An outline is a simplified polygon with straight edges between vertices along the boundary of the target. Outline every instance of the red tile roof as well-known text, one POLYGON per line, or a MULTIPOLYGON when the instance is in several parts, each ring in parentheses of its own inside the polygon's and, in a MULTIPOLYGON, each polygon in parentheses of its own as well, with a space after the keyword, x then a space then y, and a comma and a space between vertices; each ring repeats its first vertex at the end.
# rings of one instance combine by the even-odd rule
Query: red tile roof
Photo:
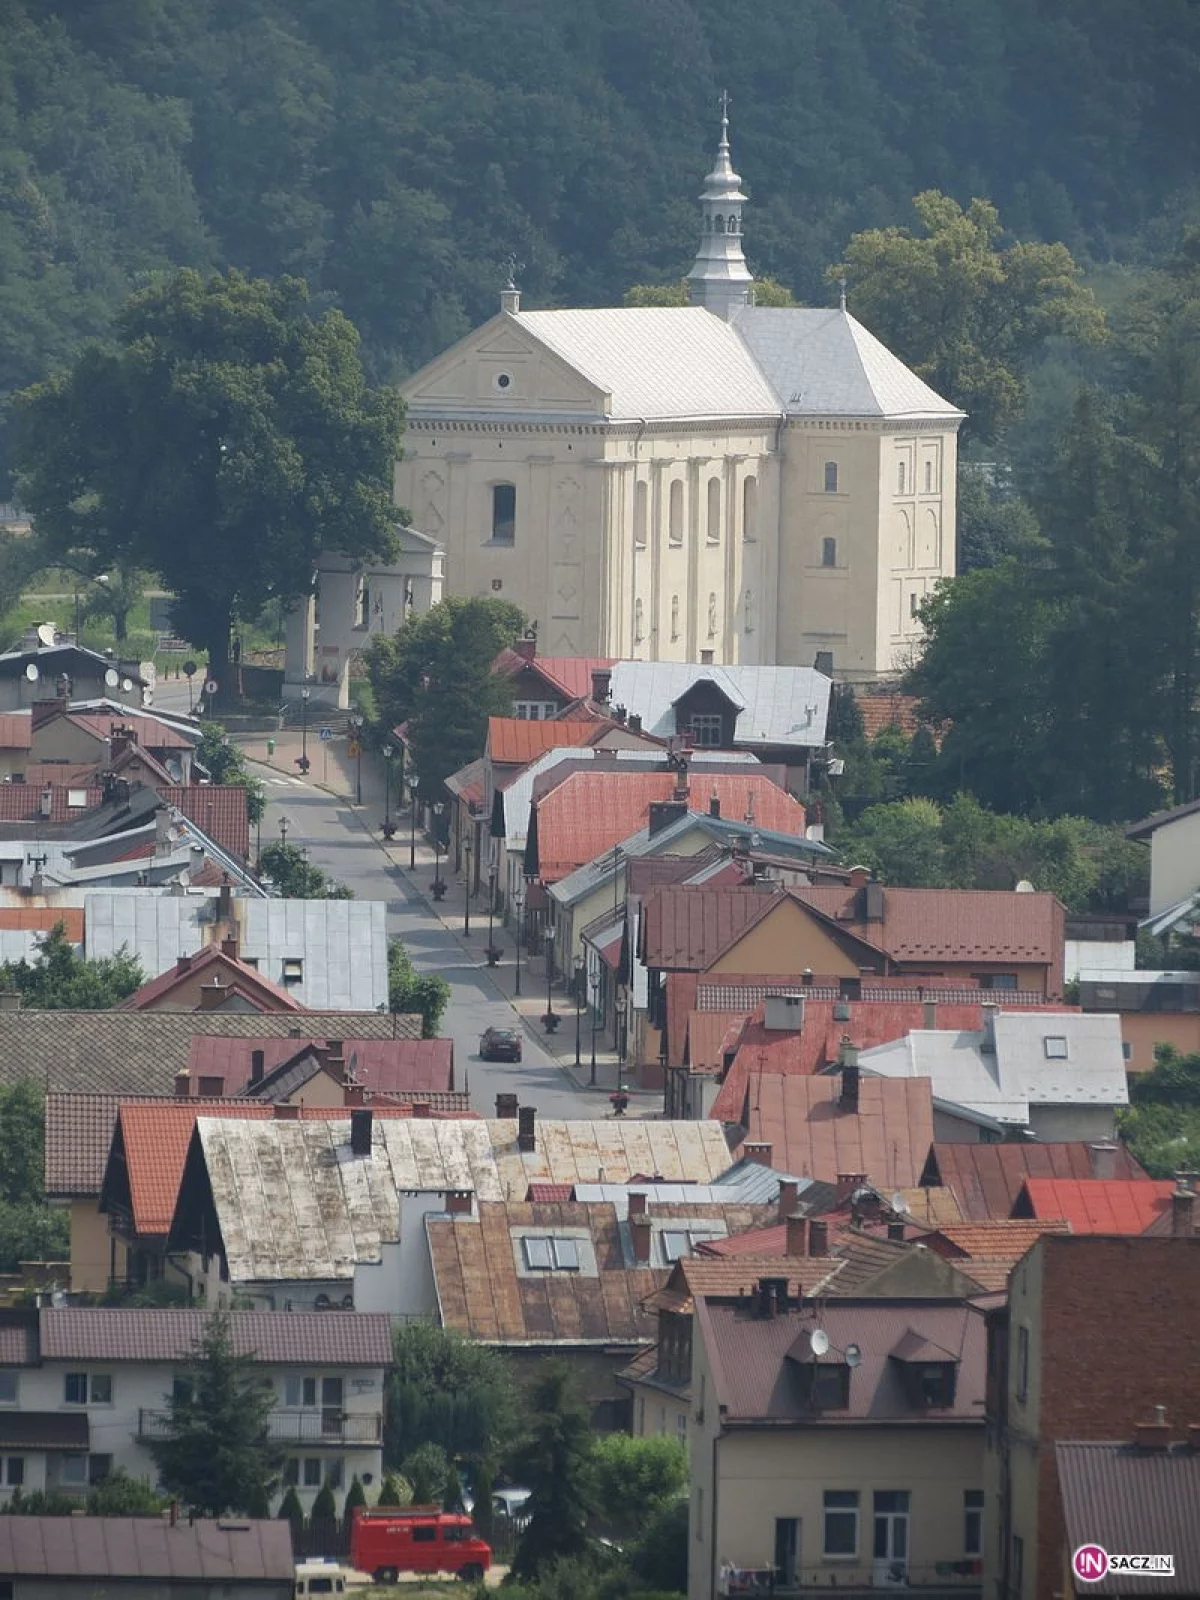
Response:
POLYGON ((745 1142, 765 1142, 771 1146, 770 1163, 779 1170, 832 1183, 842 1174, 863 1174, 876 1188, 889 1190, 914 1186, 919 1182, 933 1139, 932 1099, 929 1079, 892 1079, 864 1076, 860 1079, 858 1111, 845 1110, 840 1106, 841 1076, 812 1077, 757 1073, 748 1079, 749 1121, 745 1142))
POLYGON ((848 931, 882 949, 894 960, 908 962, 927 960, 1045 965, 1057 978, 1051 993, 1061 993, 1066 910, 1055 896, 1044 892, 882 888, 883 916, 877 920, 864 919, 866 890, 833 885, 796 887, 794 895, 848 931))
POLYGON ((0 713, 0 748, 9 749, 30 749, 32 734, 32 718, 28 711, 23 713, 0 713))
POLYGON ((661 970, 702 972, 754 922, 783 901, 784 895, 772 887, 691 885, 665 885, 655 889, 645 898, 640 933, 640 953, 647 967, 661 970))
POLYGON ((488 717, 487 754, 493 763, 522 766, 529 764, 550 749, 587 745, 605 730, 614 725, 610 719, 588 718, 573 718, 569 720, 528 720, 516 718, 488 717))
MULTIPOLYGON (((536 842, 537 877, 548 884, 600 856, 648 822, 650 804, 671 799, 675 791, 676 775, 668 771, 647 773, 595 772, 576 770, 534 804, 530 826, 530 847, 536 842)), ((803 808, 795 798, 762 776, 704 775, 705 791, 716 790, 725 817, 742 817, 752 805, 757 826, 802 837, 806 818, 803 808)))
POLYGON ((187 786, 164 786, 159 792, 165 802, 175 807, 204 832, 221 848, 241 860, 249 856, 249 822, 246 790, 240 786, 195 784, 187 786))
POLYGON ((530 668, 539 674, 562 693, 568 701, 588 697, 592 691, 592 671, 610 668, 616 664, 616 658, 548 657, 537 655, 530 661, 514 653, 515 661, 508 659, 507 652, 503 670, 510 674, 530 668))
POLYGON ((1173 1180, 1142 1180, 1050 1179, 1028 1178, 1014 1205, 1014 1217, 1066 1220, 1073 1233, 1140 1234, 1169 1207, 1176 1186, 1173 1180))
POLYGON ((46 907, 0 907, 0 929, 20 929, 48 932, 62 922, 67 938, 75 945, 84 941, 84 908, 64 906, 60 908, 46 907))
MULTIPOLYGON (((176 987, 192 983, 199 973, 207 983, 218 977, 234 991, 253 1002, 257 1010, 280 1011, 304 1011, 303 1007, 286 991, 243 962, 227 955, 218 946, 210 945, 183 960, 188 962, 187 969, 181 970, 178 963, 142 986, 120 1004, 118 1009, 141 1010, 154 1008, 169 1009, 159 1003, 169 999, 176 987)), ((177 1006, 173 1009, 198 1009, 197 1005, 185 1008, 177 1006)))
MULTIPOLYGON (((102 798, 101 789, 83 786, 85 793, 85 804, 81 806, 68 805, 69 797, 76 789, 67 776, 73 769, 58 766, 39 770, 54 772, 53 780, 47 783, 35 781, 35 768, 26 769, 26 783, 0 783, 0 821, 22 821, 42 819, 41 799, 44 789, 50 788, 51 806, 49 817, 41 820, 65 822, 83 814, 84 810, 99 804, 102 798)), ((94 767, 80 769, 89 774, 94 767)))
MULTIPOLYGON (((1093 1160, 1090 1146, 1084 1141, 1043 1143, 1030 1141, 998 1144, 934 1143, 924 1178, 935 1185, 940 1184, 953 1190, 966 1220, 979 1221, 1008 1218, 1026 1178, 1090 1179, 1093 1160)), ((1146 1181, 1146 1174, 1122 1143, 1116 1147, 1114 1158, 1116 1178, 1146 1181)))

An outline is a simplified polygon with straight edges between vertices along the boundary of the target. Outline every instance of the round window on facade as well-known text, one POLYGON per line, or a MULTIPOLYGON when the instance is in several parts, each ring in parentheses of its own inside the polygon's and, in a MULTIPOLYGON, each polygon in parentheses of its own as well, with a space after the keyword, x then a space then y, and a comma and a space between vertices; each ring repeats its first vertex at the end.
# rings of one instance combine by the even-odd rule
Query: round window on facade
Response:
POLYGON ((513 381, 510 374, 502 372, 498 374, 494 377, 493 382, 495 389, 500 392, 504 392, 510 389, 513 381))

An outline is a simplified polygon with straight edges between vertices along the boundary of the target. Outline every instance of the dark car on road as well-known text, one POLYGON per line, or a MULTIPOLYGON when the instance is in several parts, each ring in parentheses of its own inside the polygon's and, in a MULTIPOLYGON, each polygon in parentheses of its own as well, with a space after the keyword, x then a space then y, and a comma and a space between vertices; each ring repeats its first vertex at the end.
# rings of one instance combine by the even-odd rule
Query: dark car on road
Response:
POLYGON ((489 1027, 480 1037, 480 1058, 485 1061, 497 1061, 520 1062, 522 1058, 522 1041, 519 1033, 512 1029, 489 1027))

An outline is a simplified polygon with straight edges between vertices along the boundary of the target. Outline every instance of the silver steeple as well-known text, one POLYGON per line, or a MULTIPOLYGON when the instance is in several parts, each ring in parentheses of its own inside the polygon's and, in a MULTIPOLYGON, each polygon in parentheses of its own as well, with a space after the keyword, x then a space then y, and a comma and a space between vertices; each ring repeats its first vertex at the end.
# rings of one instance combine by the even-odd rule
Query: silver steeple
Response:
POLYGON ((743 253, 743 207, 747 199, 741 189, 741 178, 732 168, 728 131, 728 94, 721 95, 721 131, 715 164, 707 176, 700 197, 702 213, 702 233, 696 260, 688 276, 691 286, 691 304, 701 305, 727 320, 736 309, 748 303, 753 280, 743 253))

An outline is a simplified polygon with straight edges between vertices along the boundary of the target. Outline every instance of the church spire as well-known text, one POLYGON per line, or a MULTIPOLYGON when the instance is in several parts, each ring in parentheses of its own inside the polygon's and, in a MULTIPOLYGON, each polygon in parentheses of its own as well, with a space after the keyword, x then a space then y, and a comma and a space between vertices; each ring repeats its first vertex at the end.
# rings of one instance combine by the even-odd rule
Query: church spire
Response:
POLYGON ((742 245, 742 211, 746 198, 741 189, 741 179, 732 167, 728 131, 728 94, 723 92, 721 98, 721 130, 715 164, 707 176, 701 193, 702 229, 699 251, 688 279, 692 287, 692 303, 703 306, 726 320, 740 307, 748 303, 753 280, 744 257, 742 245))

